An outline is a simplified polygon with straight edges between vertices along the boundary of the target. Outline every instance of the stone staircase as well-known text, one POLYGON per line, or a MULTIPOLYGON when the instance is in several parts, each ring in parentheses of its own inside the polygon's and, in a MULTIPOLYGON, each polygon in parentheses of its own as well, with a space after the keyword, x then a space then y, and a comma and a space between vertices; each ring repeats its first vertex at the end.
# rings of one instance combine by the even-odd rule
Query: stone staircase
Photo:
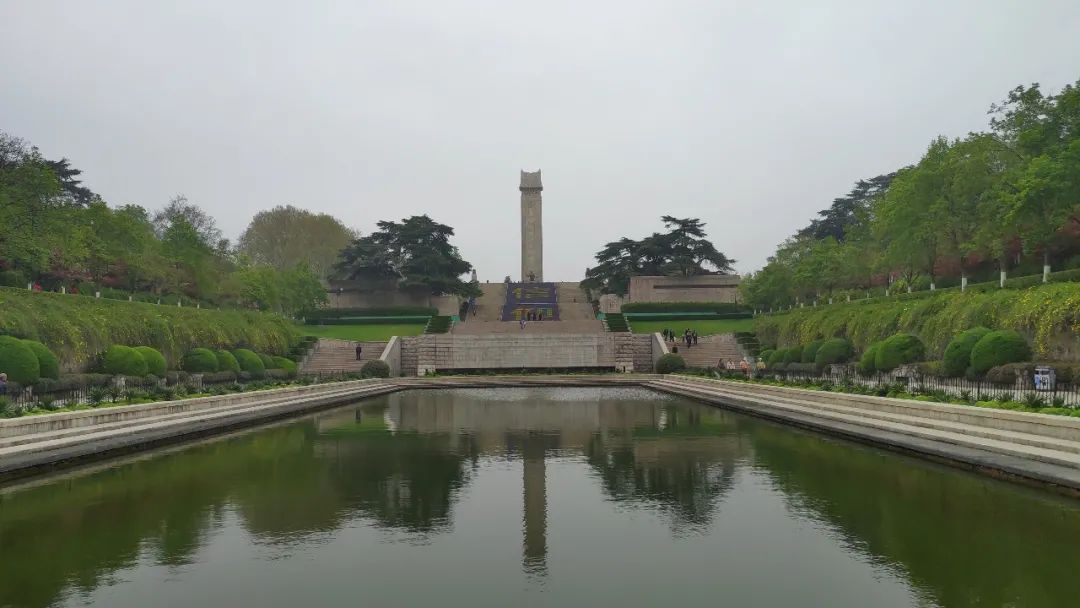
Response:
POLYGON ((593 319, 571 321, 567 320, 555 321, 548 320, 528 322, 523 331, 518 321, 472 321, 455 325, 450 332, 456 335, 507 334, 595 334, 604 333, 604 327, 601 321, 593 319))
MULTIPOLYGON (((679 349, 678 354, 684 358, 688 367, 695 368, 715 368, 720 360, 739 362, 744 356, 733 334, 718 334, 700 337, 697 345, 687 349, 681 339, 675 342, 679 349)), ((675 325, 672 329, 678 333, 679 329, 675 325)), ((673 343, 668 342, 669 350, 673 343)))
POLYGON ((480 285, 484 295, 476 299, 476 308, 475 313, 461 320, 461 323, 482 322, 492 322, 501 320, 502 310, 505 302, 506 288, 506 283, 485 283, 480 285))
POLYGON ((313 352, 301 368, 300 373, 313 375, 330 374, 359 373, 364 362, 379 359, 387 343, 383 342, 359 342, 362 348, 362 359, 356 360, 355 356, 355 347, 359 343, 354 341, 324 338, 320 338, 314 347, 313 352))
POLYGON ((581 289, 578 283, 566 282, 561 282, 557 284, 557 299, 561 321, 579 321, 595 319, 595 315, 584 290, 581 289))

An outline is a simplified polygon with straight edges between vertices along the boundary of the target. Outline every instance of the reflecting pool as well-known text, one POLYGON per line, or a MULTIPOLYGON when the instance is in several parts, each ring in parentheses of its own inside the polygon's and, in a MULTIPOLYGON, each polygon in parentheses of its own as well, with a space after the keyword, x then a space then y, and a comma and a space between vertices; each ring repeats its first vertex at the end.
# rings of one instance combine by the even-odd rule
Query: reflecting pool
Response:
POLYGON ((412 390, 275 424, 88 467, 0 489, 0 606, 284 606, 828 606, 1080 606, 1080 502, 859 445, 838 441, 641 389, 522 389, 412 390))

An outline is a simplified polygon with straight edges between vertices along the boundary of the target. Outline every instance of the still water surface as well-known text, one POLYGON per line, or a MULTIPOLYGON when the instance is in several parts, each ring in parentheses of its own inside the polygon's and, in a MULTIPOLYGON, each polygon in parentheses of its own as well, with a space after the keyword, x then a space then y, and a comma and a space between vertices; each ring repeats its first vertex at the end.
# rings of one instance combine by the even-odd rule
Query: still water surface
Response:
POLYGON ((375 606, 828 606, 1080 606, 1080 503, 896 455, 809 434, 675 398, 637 389, 487 389, 401 393, 283 423, 0 490, 0 606, 375 606))

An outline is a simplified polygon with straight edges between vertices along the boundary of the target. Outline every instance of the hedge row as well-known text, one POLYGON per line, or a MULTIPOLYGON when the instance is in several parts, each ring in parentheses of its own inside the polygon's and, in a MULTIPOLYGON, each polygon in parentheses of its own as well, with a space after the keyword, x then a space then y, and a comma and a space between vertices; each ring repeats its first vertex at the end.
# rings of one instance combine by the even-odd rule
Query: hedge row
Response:
POLYGON ((329 319, 335 319, 349 317, 383 317, 416 316, 430 317, 438 314, 438 310, 432 307, 414 306, 388 306, 384 307, 354 308, 321 309, 305 313, 304 317, 307 321, 329 319))
POLYGON ((841 304, 798 310, 783 314, 761 315, 755 318, 755 332, 763 344, 783 346, 808 343, 821 336, 848 338, 860 351, 897 333, 908 333, 917 336, 925 346, 928 356, 941 357, 950 339, 965 329, 980 326, 996 329, 1009 329, 1031 336, 1034 353, 1039 356, 1049 356, 1054 336, 1080 333, 1080 283, 1058 283, 1023 289, 980 293, 975 291, 943 293, 917 300, 841 304))
POLYGON ((183 354, 195 347, 230 348, 238 344, 273 354, 285 354, 299 337, 290 320, 274 314, 235 310, 221 311, 69 296, 0 287, 0 333, 40 341, 64 363, 70 365, 88 364, 95 356, 114 344, 149 346, 161 352, 168 361, 178 362, 183 354))
POLYGON ((718 302, 637 302, 622 304, 620 312, 625 313, 671 313, 688 312, 711 313, 739 313, 752 312, 751 307, 742 304, 718 302))
POLYGON ((847 363, 852 358, 854 351, 850 342, 841 338, 831 338, 826 340, 816 340, 805 346, 796 346, 772 350, 761 351, 759 357, 770 369, 785 369, 795 371, 819 371, 828 365, 847 363))

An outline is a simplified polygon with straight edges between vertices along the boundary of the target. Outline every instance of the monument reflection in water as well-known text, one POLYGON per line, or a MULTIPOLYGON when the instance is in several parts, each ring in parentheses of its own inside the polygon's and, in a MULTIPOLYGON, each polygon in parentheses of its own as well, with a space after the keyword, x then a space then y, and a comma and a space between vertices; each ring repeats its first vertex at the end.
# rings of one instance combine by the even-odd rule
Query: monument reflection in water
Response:
POLYGON ((494 389, 403 392, 324 413, 6 488, 0 494, 0 606, 342 605, 413 606, 587 605, 654 606, 671 600, 686 605, 970 606, 1067 606, 1080 594, 1073 567, 1080 536, 1078 502, 640 390, 624 389, 494 389))

